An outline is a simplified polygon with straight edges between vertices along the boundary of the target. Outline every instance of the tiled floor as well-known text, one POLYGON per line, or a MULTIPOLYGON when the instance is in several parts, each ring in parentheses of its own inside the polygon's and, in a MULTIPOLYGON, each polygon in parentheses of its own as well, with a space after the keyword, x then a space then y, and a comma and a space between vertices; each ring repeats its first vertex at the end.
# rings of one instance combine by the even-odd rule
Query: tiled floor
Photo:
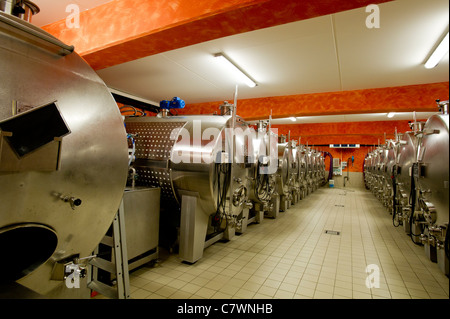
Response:
POLYGON ((160 260, 153 268, 145 266, 130 273, 131 297, 136 299, 153 298, 196 299, 205 298, 236 299, 263 298, 318 298, 322 299, 339 298, 368 299, 390 298, 395 299, 434 299, 449 298, 449 279, 439 270, 438 265, 427 259, 422 247, 415 245, 402 229, 393 226, 391 217, 375 197, 368 191, 360 189, 324 188, 318 190, 283 213, 276 219, 264 219, 263 223, 250 225, 245 233, 225 243, 219 242, 205 249, 203 258, 192 265, 182 263, 176 255, 170 255, 161 251, 160 260), (372 264, 379 268, 379 287, 366 288, 366 267, 372 264), (339 231, 340 235, 326 234, 325 230, 339 231))

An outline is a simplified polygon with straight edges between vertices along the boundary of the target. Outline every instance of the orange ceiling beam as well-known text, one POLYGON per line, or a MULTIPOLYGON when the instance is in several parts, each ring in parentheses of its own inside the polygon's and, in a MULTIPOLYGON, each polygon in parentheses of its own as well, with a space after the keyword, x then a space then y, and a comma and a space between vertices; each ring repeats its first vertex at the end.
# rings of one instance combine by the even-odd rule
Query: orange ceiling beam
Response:
MULTIPOLYGON (((281 96, 237 100, 237 114, 248 121, 268 118, 271 113, 273 118, 281 118, 295 116, 306 116, 329 115, 363 113, 406 112, 418 111, 429 112, 438 111, 435 101, 436 99, 445 100, 449 99, 449 82, 434 83, 393 87, 357 90, 281 96)), ((210 114, 218 111, 223 101, 189 104, 183 109, 179 110, 178 114, 210 114)))
POLYGON ((163 52, 227 36, 348 10, 362 7, 372 4, 387 2, 393 0, 348 0, 344 1, 328 0, 212 0, 204 1, 180 0, 176 1, 170 0, 117 0, 80 13, 79 27, 68 28, 65 19, 48 25, 42 28, 64 42, 75 46, 75 50, 96 70, 108 67, 163 52))

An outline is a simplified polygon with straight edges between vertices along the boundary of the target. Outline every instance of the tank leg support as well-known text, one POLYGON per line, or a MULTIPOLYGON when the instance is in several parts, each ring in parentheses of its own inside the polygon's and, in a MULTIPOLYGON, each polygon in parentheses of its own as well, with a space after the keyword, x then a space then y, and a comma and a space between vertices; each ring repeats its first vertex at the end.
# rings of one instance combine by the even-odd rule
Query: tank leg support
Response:
POLYGON ((280 196, 278 195, 273 195, 271 200, 270 203, 270 207, 271 207, 267 213, 267 217, 273 218, 277 218, 279 213, 280 207, 280 196))
POLYGON ((237 229, 234 231, 238 234, 241 234, 245 232, 249 223, 249 210, 248 208, 244 208, 242 212, 242 217, 243 217, 239 226, 235 228, 237 229))
POLYGON ((180 238, 179 241, 179 255, 182 260, 191 263, 193 263, 202 258, 205 245, 205 240, 207 232, 207 228, 209 219, 208 215, 204 212, 199 204, 198 196, 183 194, 181 204, 180 238))
POLYGON ((282 195, 281 197, 280 195, 280 208, 279 210, 283 212, 287 211, 287 210, 289 207, 288 203, 289 201, 287 197, 287 196, 282 195))
POLYGON ((437 262, 442 272, 447 276, 449 275, 449 260, 446 255, 445 253, 445 249, 442 248, 437 250, 437 262))

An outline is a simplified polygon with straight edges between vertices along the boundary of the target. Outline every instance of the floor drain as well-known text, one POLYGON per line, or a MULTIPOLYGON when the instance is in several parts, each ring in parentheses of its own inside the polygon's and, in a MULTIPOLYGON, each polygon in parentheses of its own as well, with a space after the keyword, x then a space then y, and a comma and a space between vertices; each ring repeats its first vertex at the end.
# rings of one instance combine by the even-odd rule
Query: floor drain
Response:
POLYGON ((326 235, 327 234, 336 235, 340 235, 340 232, 339 231, 329 230, 325 230, 326 235))
POLYGON ((343 205, 334 205, 337 207, 346 207, 343 205))

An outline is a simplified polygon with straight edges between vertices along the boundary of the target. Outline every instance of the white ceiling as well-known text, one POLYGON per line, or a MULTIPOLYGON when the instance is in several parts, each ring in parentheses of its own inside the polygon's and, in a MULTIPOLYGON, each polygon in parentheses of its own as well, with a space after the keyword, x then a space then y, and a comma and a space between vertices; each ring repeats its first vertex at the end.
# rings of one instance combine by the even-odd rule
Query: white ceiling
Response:
MULTIPOLYGON (((448 52, 435 69, 425 69, 422 64, 448 29, 449 19, 449 0, 398 0, 380 5, 380 29, 370 29, 366 27, 365 20, 369 14, 362 8, 338 13, 222 38, 147 57, 100 70, 99 74, 109 87, 149 101, 157 102, 177 96, 185 100, 188 108, 190 103, 232 100, 235 89, 235 82, 227 76, 227 71, 220 68, 214 61, 213 53, 224 52, 257 81, 259 85, 253 89, 239 84, 238 98, 242 99, 387 87, 449 81, 449 61, 448 52)), ((42 9, 32 22, 41 25, 66 17, 65 5, 76 2, 84 10, 109 1, 61 0, 57 1, 33 0, 42 9)), ((345 120, 341 117, 335 117, 334 122, 345 120)), ((431 96, 431 100, 444 97, 431 96)), ((414 109, 414 101, 410 103, 414 109)))

